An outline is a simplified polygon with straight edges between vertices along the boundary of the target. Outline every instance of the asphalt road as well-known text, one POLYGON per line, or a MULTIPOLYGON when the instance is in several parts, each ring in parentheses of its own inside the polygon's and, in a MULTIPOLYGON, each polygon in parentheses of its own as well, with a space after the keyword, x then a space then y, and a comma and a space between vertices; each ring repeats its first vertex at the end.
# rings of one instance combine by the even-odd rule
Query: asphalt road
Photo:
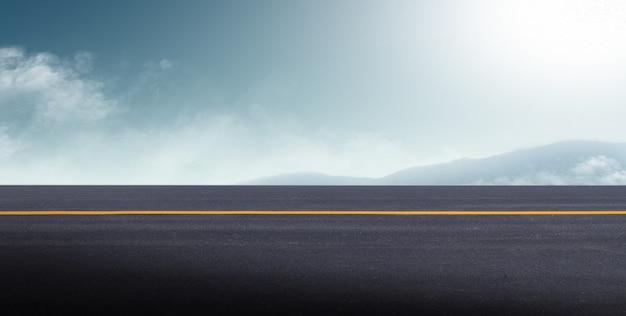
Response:
MULTIPOLYGON (((402 315, 467 314, 616 315, 626 314, 626 215, 385 216, 367 215, 122 215, 114 216, 0 216, 0 304, 3 314, 49 314, 54 310, 70 313, 143 313, 254 314, 262 312, 299 315, 356 315, 369 314, 402 315)), ((626 210, 626 187, 65 187, 0 187, 0 210, 119 210, 130 209, 239 210, 243 209, 282 210, 626 210)))

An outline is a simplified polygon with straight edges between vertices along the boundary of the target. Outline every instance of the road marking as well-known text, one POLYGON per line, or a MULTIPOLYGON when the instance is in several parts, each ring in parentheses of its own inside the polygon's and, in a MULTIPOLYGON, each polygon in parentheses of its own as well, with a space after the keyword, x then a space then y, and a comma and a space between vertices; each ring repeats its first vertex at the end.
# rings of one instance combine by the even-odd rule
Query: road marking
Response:
POLYGON ((284 211, 276 210, 104 210, 95 210, 91 211, 79 210, 74 211, 70 210, 32 210, 28 211, 24 210, 19 211, 11 210, 0 211, 0 216, 29 216, 40 215, 49 216, 53 215, 60 216, 83 216, 106 215, 405 215, 455 215, 459 216, 490 215, 506 216, 511 215, 626 215, 626 210, 572 210, 550 211, 546 210, 520 211, 458 211, 446 210, 448 211, 430 210, 396 211, 371 210, 308 210, 294 211, 288 210, 284 211))

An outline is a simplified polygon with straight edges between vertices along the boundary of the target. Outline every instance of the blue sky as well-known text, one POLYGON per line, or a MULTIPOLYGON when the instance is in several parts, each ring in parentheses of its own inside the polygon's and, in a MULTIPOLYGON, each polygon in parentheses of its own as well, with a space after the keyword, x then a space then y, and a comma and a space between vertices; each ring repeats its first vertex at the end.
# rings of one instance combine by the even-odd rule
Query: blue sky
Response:
POLYGON ((147 184, 228 184, 283 172, 316 171, 336 175, 379 177, 407 167, 465 157, 482 157, 515 149, 570 139, 624 141, 626 57, 626 2, 614 0, 584 1, 547 0, 511 1, 482 0, 404 1, 265 1, 153 1, 3 0, 0 11, 0 183, 147 184))

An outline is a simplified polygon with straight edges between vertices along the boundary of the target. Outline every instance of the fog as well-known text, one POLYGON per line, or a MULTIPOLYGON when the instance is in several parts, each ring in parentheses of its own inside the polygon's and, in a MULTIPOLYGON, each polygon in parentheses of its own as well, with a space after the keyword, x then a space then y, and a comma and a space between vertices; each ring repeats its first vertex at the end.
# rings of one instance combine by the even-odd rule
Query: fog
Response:
POLYGON ((318 172, 337 176, 380 178, 402 169, 464 158, 483 158, 510 151, 572 139, 624 142, 626 63, 626 4, 615 0, 592 1, 430 1, 246 1, 244 6, 218 2, 190 1, 183 5, 139 0, 130 4, 123 1, 78 4, 70 0, 34 6, 12 1, 0 14, 0 131, 0 183, 9 184, 229 184, 279 174, 297 172, 318 172))

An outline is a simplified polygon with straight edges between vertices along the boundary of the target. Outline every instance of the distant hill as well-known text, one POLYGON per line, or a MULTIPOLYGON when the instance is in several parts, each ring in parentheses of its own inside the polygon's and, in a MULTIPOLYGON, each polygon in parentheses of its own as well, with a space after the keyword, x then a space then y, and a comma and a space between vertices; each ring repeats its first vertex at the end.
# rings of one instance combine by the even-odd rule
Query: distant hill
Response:
POLYGON ((376 180, 371 178, 346 177, 342 176, 333 176, 315 172, 300 172, 296 173, 290 173, 256 179, 242 183, 240 184, 249 185, 364 185, 375 184, 376 180))
POLYGON ((563 185, 574 184, 626 184, 626 144, 585 141, 567 141, 544 146, 515 151, 482 159, 462 159, 440 164, 416 167, 402 170, 378 180, 380 184, 534 184, 563 185))
POLYGON ((612 143, 589 141, 566 141, 549 145, 516 151, 481 159, 459 159, 445 163, 408 168, 378 179, 330 176, 319 173, 302 173, 286 174, 254 180, 244 184, 289 185, 479 185, 483 184, 492 185, 626 185, 626 143, 612 143))

